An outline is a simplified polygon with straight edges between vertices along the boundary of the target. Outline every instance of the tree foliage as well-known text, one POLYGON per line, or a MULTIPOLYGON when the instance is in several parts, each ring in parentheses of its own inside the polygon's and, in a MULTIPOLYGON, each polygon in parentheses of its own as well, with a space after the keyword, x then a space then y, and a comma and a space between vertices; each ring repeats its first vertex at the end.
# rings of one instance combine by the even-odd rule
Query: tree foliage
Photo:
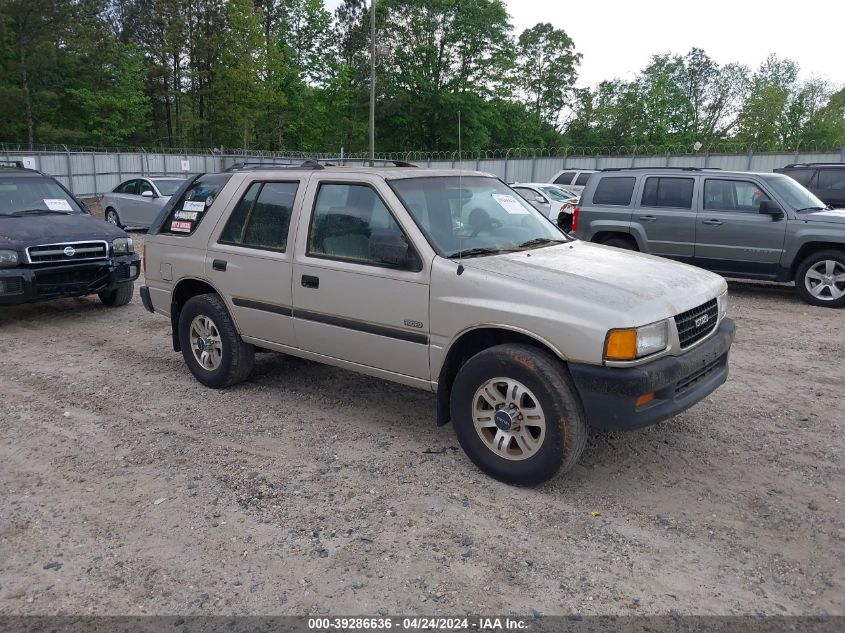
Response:
MULTIPOLYGON (((0 140, 16 142, 326 151, 362 151, 367 147, 369 80, 370 4, 364 0, 344 0, 332 15, 320 0, 0 0, 0 140)), ((522 147, 683 145, 734 142, 767 148, 845 144, 845 89, 817 76, 802 81, 795 62, 771 56, 754 72, 739 64, 720 65, 698 48, 684 54, 656 54, 641 72, 631 79, 610 78, 593 87, 576 87, 581 56, 568 33, 543 22, 516 34, 502 0, 379 0, 377 20, 381 53, 377 61, 377 148, 381 151, 456 150, 459 114, 464 150, 522 147)))

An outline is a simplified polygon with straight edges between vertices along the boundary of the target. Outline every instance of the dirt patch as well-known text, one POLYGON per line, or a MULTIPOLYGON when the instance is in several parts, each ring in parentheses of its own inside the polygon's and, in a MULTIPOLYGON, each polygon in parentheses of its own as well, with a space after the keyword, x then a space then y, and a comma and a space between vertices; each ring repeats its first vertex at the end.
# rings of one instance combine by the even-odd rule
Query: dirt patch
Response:
MULTIPOLYGON (((436 428, 434 395, 294 358, 261 353, 248 383, 223 391, 208 390, 195 381, 170 345, 168 320, 145 313, 137 296, 127 308, 107 309, 95 297, 0 309, 0 496, 0 614, 184 614, 571 613, 794 614, 841 613, 845 587, 845 514, 843 510, 845 430, 841 402, 845 378, 843 312, 807 307, 788 288, 732 282, 732 313, 739 324, 728 385, 677 419, 637 433, 593 435, 580 465, 567 477, 532 490, 502 485, 481 474, 459 450, 452 426, 436 428)), ((132 232, 140 248, 145 234, 132 232)))

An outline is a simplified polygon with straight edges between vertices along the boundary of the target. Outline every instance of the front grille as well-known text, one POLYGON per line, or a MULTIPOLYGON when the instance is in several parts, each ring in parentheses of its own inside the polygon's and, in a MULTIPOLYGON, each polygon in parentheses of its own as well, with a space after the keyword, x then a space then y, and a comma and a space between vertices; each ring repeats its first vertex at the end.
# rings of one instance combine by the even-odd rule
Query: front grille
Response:
POLYGON ((39 295, 46 295, 59 294, 82 291, 99 286, 98 282, 106 283, 110 274, 107 268, 85 268, 40 274, 36 272, 36 287, 39 295))
POLYGON ((6 278, 0 279, 0 295, 14 295, 23 293, 23 277, 12 277, 10 278, 6 278))
POLYGON ((707 337, 716 327, 718 319, 718 301, 714 299, 693 309, 675 316, 675 322, 677 327, 681 348, 686 348, 707 337))
POLYGON ((688 376, 677 383, 675 389, 675 395, 679 395, 693 387, 718 369, 721 359, 716 359, 701 369, 688 376))
POLYGON ((106 259, 108 255, 108 243, 104 241, 92 241, 88 242, 62 243, 36 246, 27 248, 28 261, 33 264, 70 262, 101 259, 106 259))

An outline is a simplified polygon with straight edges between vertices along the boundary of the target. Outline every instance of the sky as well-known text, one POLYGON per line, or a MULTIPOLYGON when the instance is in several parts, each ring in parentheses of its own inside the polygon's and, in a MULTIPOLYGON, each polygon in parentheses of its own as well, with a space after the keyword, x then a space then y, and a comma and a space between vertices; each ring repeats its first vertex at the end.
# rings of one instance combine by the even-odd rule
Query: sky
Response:
MULTIPOLYGON (((591 86, 603 80, 617 77, 629 79, 646 66, 651 55, 666 52, 684 54, 694 47, 703 48, 719 65, 739 61, 754 70, 770 53, 793 59, 800 67, 802 80, 812 76, 824 77, 836 84, 845 84, 845 69, 842 33, 845 22, 845 0, 807 0, 803 1, 763 0, 599 0, 572 2, 557 0, 505 0, 516 34, 539 22, 550 22, 557 28, 563 28, 574 41, 576 50, 583 55, 577 83, 581 86, 591 86)), ((340 0, 326 0, 326 7, 333 11, 340 0)))

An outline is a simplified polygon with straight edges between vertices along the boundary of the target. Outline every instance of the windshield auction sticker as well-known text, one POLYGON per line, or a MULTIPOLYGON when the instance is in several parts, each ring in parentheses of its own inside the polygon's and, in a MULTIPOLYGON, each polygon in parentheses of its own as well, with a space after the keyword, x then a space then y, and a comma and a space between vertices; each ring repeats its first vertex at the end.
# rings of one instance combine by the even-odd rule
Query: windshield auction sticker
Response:
POLYGON ((199 212, 205 210, 205 203, 201 201, 185 201, 183 205, 183 211, 190 211, 199 212))
POLYGON ((58 211, 71 211, 73 210, 68 201, 64 199, 42 199, 49 210, 58 211))
POLYGON ((530 212, 511 195, 501 194, 494 194, 492 196, 495 201, 510 214, 530 214, 530 212))
POLYGON ((174 214, 174 218, 178 220, 189 220, 193 221, 197 220, 198 216, 198 212, 194 211, 176 211, 174 214))

